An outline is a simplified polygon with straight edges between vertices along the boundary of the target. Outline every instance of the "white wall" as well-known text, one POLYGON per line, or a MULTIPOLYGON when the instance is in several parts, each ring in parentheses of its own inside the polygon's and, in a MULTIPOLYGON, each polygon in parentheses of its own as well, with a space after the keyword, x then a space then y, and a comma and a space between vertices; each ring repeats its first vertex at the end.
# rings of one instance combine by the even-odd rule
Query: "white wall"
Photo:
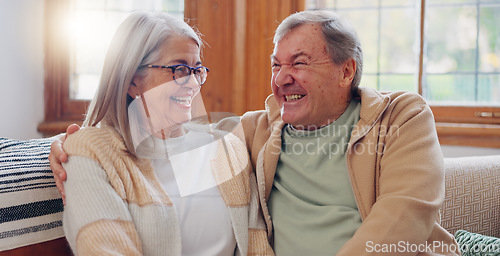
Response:
POLYGON ((43 22, 44 0, 0 0, 0 126, 0 137, 20 139, 38 138, 42 136, 37 130, 37 125, 44 119, 43 90, 44 83, 43 48, 43 22))

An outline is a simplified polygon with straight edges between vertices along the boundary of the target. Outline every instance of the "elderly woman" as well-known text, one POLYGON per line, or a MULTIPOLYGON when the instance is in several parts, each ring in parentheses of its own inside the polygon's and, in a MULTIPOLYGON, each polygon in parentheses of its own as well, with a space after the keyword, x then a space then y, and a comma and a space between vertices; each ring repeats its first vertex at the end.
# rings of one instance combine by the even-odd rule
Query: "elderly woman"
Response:
POLYGON ((200 88, 205 81, 209 70, 202 65, 200 54, 202 43, 198 35, 187 24, 164 13, 137 12, 128 17, 117 30, 106 57, 98 91, 91 103, 82 129, 66 139, 64 149, 69 157, 64 166, 66 171, 64 225, 66 236, 75 254, 84 255, 222 255, 273 254, 268 242, 264 222, 260 214, 255 181, 244 142, 238 135, 239 125, 233 125, 230 131, 220 130, 220 125, 207 125, 190 121, 204 114, 197 113, 200 88))

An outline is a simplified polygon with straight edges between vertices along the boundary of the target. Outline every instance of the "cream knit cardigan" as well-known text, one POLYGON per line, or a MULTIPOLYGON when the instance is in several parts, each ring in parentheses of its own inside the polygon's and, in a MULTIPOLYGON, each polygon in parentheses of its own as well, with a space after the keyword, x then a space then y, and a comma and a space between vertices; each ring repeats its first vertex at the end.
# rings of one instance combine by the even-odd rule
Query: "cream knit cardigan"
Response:
MULTIPOLYGON (((180 227, 176 212, 170 199, 163 189, 155 175, 149 160, 138 160, 127 153, 123 140, 113 128, 107 127, 100 128, 89 127, 69 136, 64 144, 64 149, 69 155, 68 163, 64 164, 68 177, 65 187, 66 197, 63 224, 66 236, 74 253, 78 255, 181 255, 180 227)), ((217 186, 227 206, 237 244, 234 255, 274 255, 267 239, 266 229, 259 207, 255 176, 251 169, 246 148, 242 140, 230 133, 218 139, 219 144, 216 159, 212 161, 211 166, 216 181, 228 180, 217 186)))

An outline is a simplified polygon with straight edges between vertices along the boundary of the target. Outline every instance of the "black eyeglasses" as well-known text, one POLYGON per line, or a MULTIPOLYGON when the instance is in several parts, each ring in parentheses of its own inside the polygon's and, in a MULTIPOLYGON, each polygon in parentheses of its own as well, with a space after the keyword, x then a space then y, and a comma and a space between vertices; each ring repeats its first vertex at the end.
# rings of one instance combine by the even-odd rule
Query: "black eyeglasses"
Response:
POLYGON ((179 64, 177 65, 168 66, 158 65, 145 65, 140 67, 157 68, 168 68, 172 70, 174 80, 177 84, 182 85, 186 84, 189 80, 191 73, 194 73, 196 79, 200 86, 205 83, 209 70, 208 68, 203 66, 195 67, 191 67, 187 65, 183 64, 179 64))

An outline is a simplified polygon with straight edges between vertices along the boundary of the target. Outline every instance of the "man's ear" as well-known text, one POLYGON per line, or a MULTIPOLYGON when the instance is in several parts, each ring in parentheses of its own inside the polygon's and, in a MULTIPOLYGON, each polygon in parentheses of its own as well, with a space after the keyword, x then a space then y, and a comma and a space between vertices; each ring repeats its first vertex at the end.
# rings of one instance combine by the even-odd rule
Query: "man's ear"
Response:
POLYGON ((343 74, 341 86, 344 87, 350 87, 353 79, 356 72, 356 63, 354 59, 350 58, 344 63, 343 70, 343 74))

